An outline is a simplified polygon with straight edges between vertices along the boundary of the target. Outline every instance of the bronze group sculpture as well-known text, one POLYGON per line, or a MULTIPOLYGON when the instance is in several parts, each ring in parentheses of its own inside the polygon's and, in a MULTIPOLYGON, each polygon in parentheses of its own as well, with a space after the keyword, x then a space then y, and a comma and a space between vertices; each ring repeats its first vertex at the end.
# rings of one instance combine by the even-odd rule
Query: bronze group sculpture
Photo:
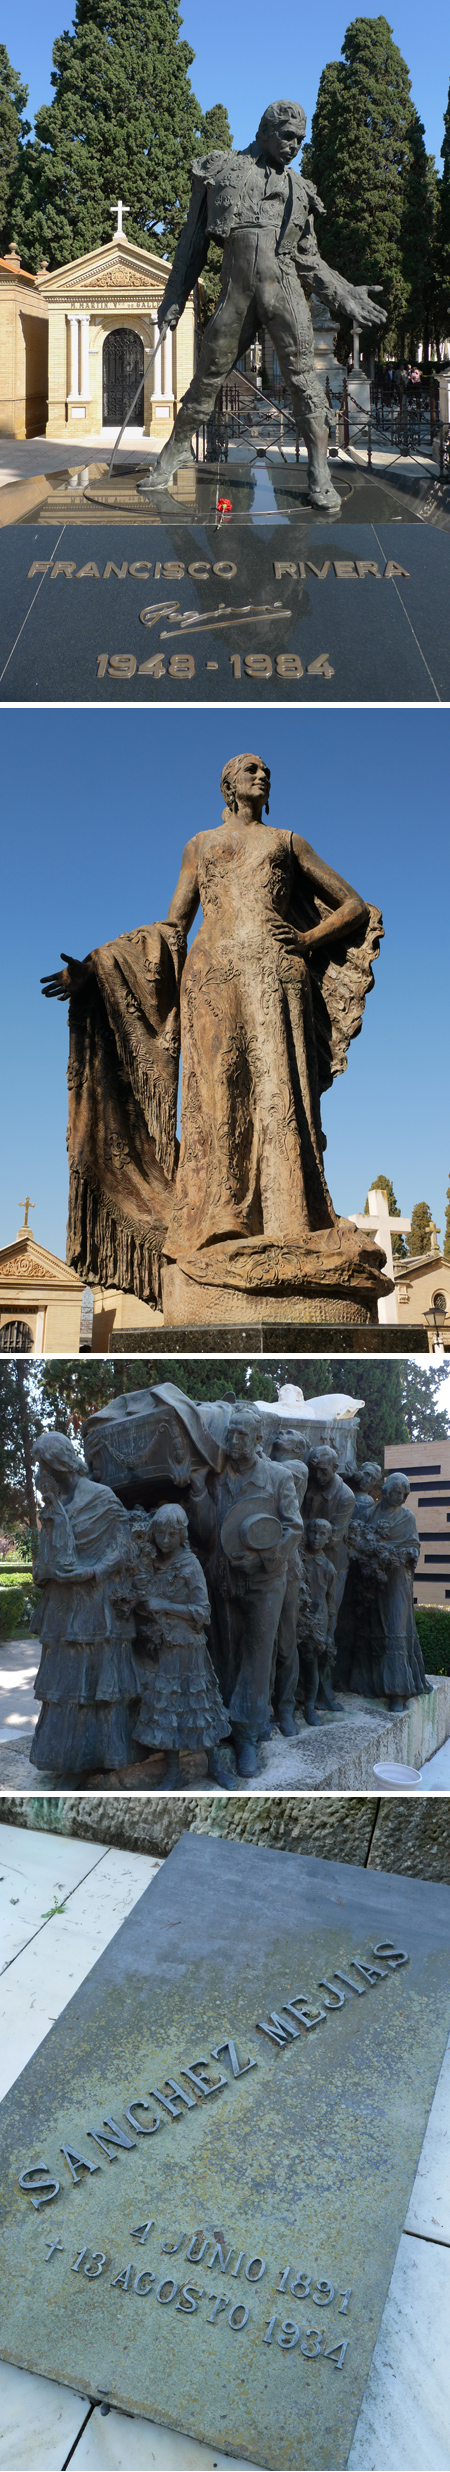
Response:
POLYGON ((242 152, 216 150, 194 162, 191 204, 158 314, 160 327, 176 327, 189 295, 201 275, 211 238, 225 243, 220 298, 203 338, 197 369, 180 407, 171 436, 163 449, 156 469, 140 485, 143 496, 152 496, 156 486, 166 486, 179 465, 190 461, 192 433, 211 415, 219 387, 252 344, 262 324, 270 334, 291 400, 295 419, 308 448, 310 504, 331 513, 341 505, 327 465, 329 417, 325 394, 314 368, 314 336, 309 304, 312 289, 336 318, 351 317, 359 327, 384 324, 385 312, 374 303, 368 291, 347 282, 321 259, 315 234, 314 215, 325 211, 313 182, 289 168, 304 140, 306 121, 301 105, 285 100, 270 104, 261 119, 254 142, 242 152))
POLYGON ((132 1397, 139 1413, 128 1417, 126 1396, 89 1418, 84 1432, 87 1463, 101 1468, 117 1459, 120 1490, 136 1489, 129 1509, 100 1477, 94 1481, 72 1443, 59 1432, 41 1435, 37 1453, 42 1508, 36 1575, 42 1594, 42 1658, 35 1691, 43 1704, 31 1755, 34 1765, 65 1777, 123 1771, 158 1751, 167 1754, 163 1784, 181 1785, 180 1753, 205 1751, 209 1774, 224 1787, 255 1775, 273 1724, 289 1736, 301 1726, 331 1722, 337 1707, 332 1687, 337 1599, 344 1587, 338 1634, 345 1647, 343 1681, 349 1690, 386 1699, 395 1712, 412 1695, 428 1689, 414 1617, 413 1577, 419 1544, 413 1515, 407 1508, 408 1480, 400 1472, 387 1477, 376 1509, 381 1474, 370 1462, 361 1472, 364 1490, 356 1496, 337 1471, 335 1452, 326 1447, 309 1451, 309 1471, 299 1455, 296 1429, 280 1426, 264 1449, 260 1411, 250 1402, 193 1404, 171 1383, 132 1397), (134 1479, 116 1442, 122 1427, 134 1467, 134 1479), (155 1440, 161 1434, 159 1502, 155 1440), (167 1468, 171 1471, 172 1499, 167 1498, 167 1468))
POLYGON ((261 758, 243 754, 224 766, 221 785, 226 802, 221 826, 196 834, 187 845, 166 921, 127 934, 88 955, 82 964, 64 955, 65 968, 44 981, 45 995, 70 999, 68 1259, 84 1279, 117 1286, 163 1305, 166 1322, 188 1324, 267 1317, 332 1320, 376 1318, 377 1297, 386 1291, 382 1254, 371 1237, 337 1216, 325 1181, 320 1097, 346 1065, 348 1044, 359 1032, 382 927, 381 917, 297 832, 263 825, 271 778, 261 758), (180 1147, 176 1129, 180 1040, 183 1066, 180 1147), (204 919, 189 951, 187 940, 200 904, 204 919))

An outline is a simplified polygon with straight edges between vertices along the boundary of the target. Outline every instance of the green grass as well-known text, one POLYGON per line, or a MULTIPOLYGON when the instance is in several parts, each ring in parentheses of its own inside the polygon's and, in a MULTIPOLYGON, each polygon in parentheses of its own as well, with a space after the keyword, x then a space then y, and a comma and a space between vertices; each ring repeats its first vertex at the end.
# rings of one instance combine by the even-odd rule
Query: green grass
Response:
POLYGON ((432 1605, 415 1608, 416 1624, 427 1674, 450 1674, 450 1611, 443 1607, 432 1605))

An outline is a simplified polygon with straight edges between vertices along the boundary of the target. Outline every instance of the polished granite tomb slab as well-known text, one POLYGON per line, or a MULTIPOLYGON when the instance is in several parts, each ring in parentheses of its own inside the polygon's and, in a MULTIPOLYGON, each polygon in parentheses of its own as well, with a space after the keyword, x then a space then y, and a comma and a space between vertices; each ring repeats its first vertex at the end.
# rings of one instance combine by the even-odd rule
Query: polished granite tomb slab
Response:
POLYGON ((442 702, 450 697, 450 527, 433 482, 377 475, 348 465, 335 466, 342 511, 331 518, 316 514, 307 504, 305 468, 269 460, 261 464, 226 467, 222 475, 200 468, 178 473, 176 486, 145 502, 138 496, 134 469, 112 478, 95 466, 84 490, 79 475, 53 476, 38 507, 36 499, 14 519, 14 489, 9 520, 0 533, 0 695, 3 700, 159 703, 246 702, 442 702), (215 502, 218 486, 231 497, 231 513, 218 527, 215 502))
POLYGON ((4 2189, 3 2353, 7 2359, 130 2412, 147 2415, 267 2467, 346 2466, 450 2024, 450 1891, 428 1883, 237 1843, 184 1837, 43 2042, 0 2109, 4 2189))

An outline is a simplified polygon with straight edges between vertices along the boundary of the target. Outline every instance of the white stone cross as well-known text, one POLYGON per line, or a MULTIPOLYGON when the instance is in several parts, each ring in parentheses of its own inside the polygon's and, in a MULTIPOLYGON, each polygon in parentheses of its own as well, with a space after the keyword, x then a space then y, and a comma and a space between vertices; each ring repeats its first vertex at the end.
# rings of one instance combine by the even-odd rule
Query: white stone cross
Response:
MULTIPOLYGON (((411 1225, 410 1218, 390 1217, 387 1197, 383 1188, 370 1189, 368 1197, 369 1211, 363 1214, 349 1214, 353 1224, 373 1235, 386 1254, 386 1273, 389 1278, 394 1278, 392 1246, 392 1234, 409 1233, 411 1225)), ((378 1299, 378 1321, 387 1324, 398 1323, 398 1306, 395 1288, 392 1294, 378 1299)))
POLYGON ((116 230, 113 237, 125 236, 123 233, 123 214, 129 214, 131 210, 124 206, 122 199, 120 197, 117 203, 111 206, 109 211, 117 215, 117 223, 116 230))

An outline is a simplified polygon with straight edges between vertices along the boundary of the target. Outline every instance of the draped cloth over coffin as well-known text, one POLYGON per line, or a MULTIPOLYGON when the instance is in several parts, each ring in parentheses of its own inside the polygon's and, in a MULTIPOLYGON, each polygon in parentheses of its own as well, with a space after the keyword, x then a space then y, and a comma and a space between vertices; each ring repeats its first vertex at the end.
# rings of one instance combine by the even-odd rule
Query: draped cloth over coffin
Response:
POLYGON ((70 1193, 68 1259, 83 1277, 161 1303, 161 1255, 179 1259, 222 1238, 266 1232, 281 1241, 337 1223, 324 1175, 319 1095, 346 1066, 348 1042, 359 1033, 383 924, 378 909, 331 947, 316 947, 308 963, 300 954, 296 936, 334 912, 299 864, 291 832, 257 828, 237 834, 230 819, 224 829, 197 835, 198 889, 204 920, 187 957, 184 934, 170 921, 123 936, 89 956, 89 976, 70 1002, 69 1123, 70 1193), (177 1174, 176 1112, 180 1037, 180 999, 183 1063, 180 1166, 177 1174))
POLYGON ((69 1100, 68 1146, 70 1175, 67 1258, 80 1275, 94 1284, 115 1285, 145 1301, 161 1304, 160 1266, 178 1154, 176 1127, 180 1032, 179 987, 186 942, 180 930, 169 922, 145 927, 122 936, 89 955, 82 984, 70 999, 69 1100))

